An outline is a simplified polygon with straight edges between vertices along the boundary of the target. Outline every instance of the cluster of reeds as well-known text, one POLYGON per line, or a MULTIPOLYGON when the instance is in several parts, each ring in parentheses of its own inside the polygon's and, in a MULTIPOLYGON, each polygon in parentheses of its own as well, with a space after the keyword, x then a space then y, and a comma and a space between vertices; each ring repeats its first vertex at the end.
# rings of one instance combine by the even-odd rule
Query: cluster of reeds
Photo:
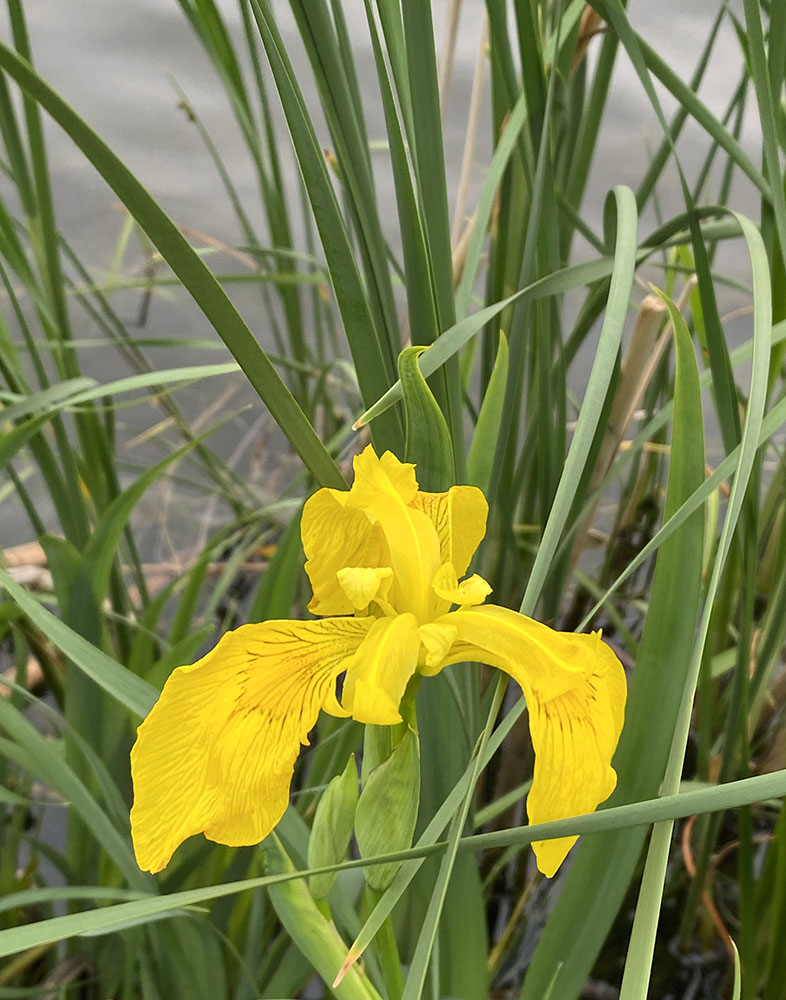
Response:
POLYGON ((227 274, 211 270, 217 244, 175 224, 118 156, 34 69, 22 0, 6 0, 11 37, 0 43, 0 404, 0 525, 27 521, 27 534, 0 533, 0 657, 0 956, 0 997, 255 998, 325 994, 356 1000, 507 996, 572 1000, 594 975, 629 1000, 690 994, 779 1000, 786 981, 786 726, 783 661, 786 620, 785 472, 786 204, 784 197, 786 4, 763 0, 721 5, 688 80, 639 35, 621 0, 521 0, 465 4, 481 42, 459 191, 447 190, 441 103, 450 100, 451 39, 461 4, 452 1, 440 53, 429 0, 289 0, 320 104, 309 108, 271 0, 178 0, 223 86, 258 180, 259 206, 244 204, 195 107, 186 107, 220 175, 243 237, 227 274), (362 726, 323 716, 296 772, 294 796, 273 844, 233 849, 191 839, 161 876, 142 874, 131 852, 129 750, 135 729, 173 668, 195 659, 218 628, 302 613, 308 599, 298 527, 300 505, 318 486, 344 487, 348 458, 369 440, 405 459, 407 429, 397 362, 407 344, 425 347, 419 362, 447 438, 419 443, 450 463, 454 481, 482 487, 492 514, 477 564, 501 603, 569 631, 601 627, 629 669, 630 691, 613 798, 597 813, 536 830, 523 821, 531 767, 523 702, 492 675, 459 670, 424 686, 418 695, 422 772, 416 836, 387 888, 362 887, 368 858, 335 859, 339 876, 317 906, 308 875, 310 831, 322 793, 363 742, 362 726), (47 116, 64 130, 128 212, 106 278, 92 274, 58 227, 44 125, 47 116), (616 64, 631 65, 662 129, 636 190, 610 182, 601 233, 585 194, 616 64), (231 393, 193 420, 177 388, 209 394, 229 376, 254 390, 274 484, 243 474, 210 437, 236 415, 231 393), (201 520, 173 566, 150 566, 144 498, 170 489, 217 516, 201 520), (174 287, 195 301, 205 328, 175 343, 129 325, 115 301, 130 286, 151 297, 174 287), (701 96, 721 30, 739 37, 738 87, 720 119, 701 96), (557 881, 543 880, 523 848, 535 838, 585 833, 557 881), (162 456, 140 468, 127 461, 125 412, 148 407, 146 439, 162 456), (360 86, 346 18, 364 17, 378 79, 360 86), (745 308, 746 340, 731 350, 718 294, 731 283, 745 308), (680 164, 680 135, 689 121, 704 134, 705 160, 689 173, 680 164), (89 354, 111 351, 129 374, 104 383, 83 373, 89 354), (662 219, 656 197, 665 175, 677 177, 683 210, 662 219), (163 370, 151 360, 159 347, 209 358, 163 370), (482 88, 488 87, 493 149, 478 146, 482 88), (745 116, 761 130, 760 150, 753 159, 739 141, 745 116), (738 213, 731 193, 746 187, 760 202, 756 219, 738 213), (486 163, 480 196, 470 203, 466 178, 479 159, 486 163), (396 205, 378 204, 375 176, 392 176, 396 205), (718 261, 731 245, 745 278, 727 279, 718 261), (138 236, 148 265, 142 279, 126 270, 138 236), (230 293, 241 283, 256 295, 242 316, 230 293), (333 987, 351 944, 355 966, 333 987), (660 224, 646 232, 639 219, 654 209, 660 224))

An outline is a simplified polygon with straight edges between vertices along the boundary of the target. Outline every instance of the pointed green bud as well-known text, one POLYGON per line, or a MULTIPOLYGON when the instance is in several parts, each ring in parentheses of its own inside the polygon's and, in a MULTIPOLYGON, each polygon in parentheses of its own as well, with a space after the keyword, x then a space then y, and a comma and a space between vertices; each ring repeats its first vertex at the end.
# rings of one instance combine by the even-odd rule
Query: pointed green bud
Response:
POLYGON ((455 484, 454 457, 450 434, 446 420, 419 367, 418 358, 427 348, 415 346, 403 349, 398 359, 398 367, 404 402, 406 428, 405 461, 416 463, 418 480, 421 489, 429 491, 445 491, 455 484))
POLYGON ((508 345, 504 334, 500 332, 498 350, 494 366, 477 420, 467 461, 467 480, 488 495, 494 460, 500 435, 503 415, 508 371, 508 345))
MULTIPOLYGON (((354 754, 350 758, 342 774, 334 777, 323 794, 317 807, 308 845, 308 868, 317 868, 339 863, 344 859, 351 838, 358 801, 358 777, 354 754)), ((309 888, 314 900, 326 899, 338 873, 327 873, 309 877, 309 888)))
MULTIPOLYGON (((419 738, 414 730, 407 728, 402 737, 389 756, 376 766, 365 781, 357 807, 356 822, 356 836, 361 855, 365 858, 407 849, 411 846, 418 812, 420 793, 420 771, 419 738)), ((388 888, 400 865, 400 861, 365 867, 364 873, 368 886, 381 892, 388 888)))
MULTIPOLYGON (((334 982, 337 973, 341 970, 340 982, 333 985, 331 993, 338 1000, 382 1000, 360 965, 347 961, 347 947, 334 925, 320 910, 302 879, 298 878, 268 885, 270 899, 278 917, 295 946, 301 951, 321 979, 328 985, 334 982)), ((271 832, 264 844, 270 874, 295 872, 296 868, 276 834, 271 832)))

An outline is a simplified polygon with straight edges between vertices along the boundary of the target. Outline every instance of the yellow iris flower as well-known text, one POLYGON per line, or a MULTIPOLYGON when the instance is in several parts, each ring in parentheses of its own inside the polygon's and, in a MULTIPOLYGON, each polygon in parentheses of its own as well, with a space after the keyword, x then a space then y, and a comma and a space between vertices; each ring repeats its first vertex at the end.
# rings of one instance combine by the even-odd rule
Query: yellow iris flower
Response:
MULTIPOLYGON (((309 609, 322 618, 309 621, 278 620, 244 625, 224 635, 213 650, 197 662, 173 671, 156 705, 139 728, 131 759, 135 798, 130 818, 136 858, 142 870, 161 871, 184 839, 201 832, 212 841, 234 846, 256 844, 272 830, 287 808, 294 763, 321 711, 373 725, 400 723, 399 704, 413 674, 434 675, 455 662, 478 661, 503 670, 518 682, 526 698, 535 757, 534 777, 527 805, 531 824, 590 812, 613 791, 617 777, 610 763, 623 725, 626 685, 621 663, 599 635, 564 634, 506 608, 483 604, 492 589, 478 574, 462 579, 485 533, 488 506, 480 489, 458 485, 443 493, 419 492, 414 465, 399 462, 389 451, 379 459, 370 446, 355 459, 355 484, 347 491, 322 488, 305 503, 301 532, 313 594, 309 609), (340 703, 335 688, 342 672, 345 676, 340 703)), ((540 871, 553 876, 577 838, 567 837, 533 844, 540 871)))

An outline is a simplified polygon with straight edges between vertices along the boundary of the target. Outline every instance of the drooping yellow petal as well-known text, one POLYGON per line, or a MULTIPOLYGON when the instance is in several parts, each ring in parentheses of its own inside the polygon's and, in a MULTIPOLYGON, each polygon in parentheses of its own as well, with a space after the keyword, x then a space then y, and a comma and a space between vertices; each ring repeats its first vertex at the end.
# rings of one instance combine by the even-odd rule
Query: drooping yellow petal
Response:
MULTIPOLYGON (((623 726, 626 686, 624 671, 616 655, 597 633, 586 635, 558 632, 510 610, 490 605, 449 613, 437 621, 455 626, 458 636, 442 665, 474 659, 504 670, 518 682, 526 696, 536 760, 532 787, 526 804, 531 824, 591 812, 613 792, 617 777, 610 763, 623 726)), ((555 873, 577 837, 533 843, 540 870, 549 877, 555 873)))
POLYGON ((482 491, 473 486, 454 486, 444 493, 417 492, 411 504, 424 512, 433 523, 439 537, 442 562, 451 562, 459 578, 464 575, 477 548, 485 535, 488 506, 482 491))
POLYGON ((444 601, 462 606, 481 604, 492 591, 490 585, 476 573, 459 583, 454 566, 450 563, 445 563, 436 574, 432 584, 435 593, 444 601))
POLYGON ((131 757, 134 798, 130 824, 139 867, 155 872, 165 867, 175 849, 187 838, 202 831, 209 839, 233 846, 255 844, 271 831, 287 807, 294 762, 322 708, 340 716, 344 714, 335 697, 335 679, 361 644, 374 620, 367 618, 337 618, 311 622, 277 621, 246 625, 225 634, 214 649, 196 663, 174 670, 156 704, 139 729, 131 757))
POLYGON ((323 488, 316 493, 305 503, 301 524, 302 541, 307 560, 305 568, 310 580, 314 595, 308 607, 317 615, 333 615, 352 614, 355 609, 351 599, 338 582, 337 572, 346 566, 375 568, 389 566, 390 557, 381 525, 374 523, 360 508, 346 505, 349 492, 323 488))
MULTIPOLYGON (((535 755, 533 783, 526 803, 529 822, 534 824, 591 812, 615 790, 617 777, 610 763, 618 742, 627 690, 624 671, 609 647, 597 636, 597 655, 591 673, 574 689, 543 703, 533 696, 528 699, 530 729, 535 755)), ((555 873, 578 838, 574 836, 533 843, 539 869, 550 878, 555 873)))
POLYGON ((408 682, 416 670, 420 641, 417 619, 412 615, 407 613, 375 620, 368 633, 347 668, 342 695, 342 707, 358 721, 368 724, 393 725, 401 721, 399 706, 408 682))
POLYGON ((456 610, 436 620, 458 628, 457 640, 450 652, 448 662, 453 663, 466 660, 476 660, 499 668, 511 674, 520 684, 524 681, 543 700, 547 700, 573 688, 587 672, 588 662, 598 641, 596 636, 556 631, 548 626, 509 609, 490 604, 475 608, 456 610))

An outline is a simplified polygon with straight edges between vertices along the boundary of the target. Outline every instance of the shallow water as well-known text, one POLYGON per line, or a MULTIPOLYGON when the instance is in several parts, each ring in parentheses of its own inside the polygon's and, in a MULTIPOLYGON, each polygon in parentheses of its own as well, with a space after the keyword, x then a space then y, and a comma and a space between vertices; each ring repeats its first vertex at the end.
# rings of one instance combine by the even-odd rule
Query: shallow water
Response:
MULTIPOLYGON (((178 106, 173 81, 182 87, 226 157, 245 203, 253 206, 257 197, 253 177, 222 91, 176 0, 138 0, 132 5, 116 0, 40 0, 26 9, 37 68, 101 134, 175 217, 231 239, 234 229, 220 188, 197 135, 178 106)), ((651 147, 660 140, 660 129, 632 68, 623 56, 619 62, 586 203, 590 221, 599 220, 604 195, 613 183, 637 183, 651 147)), ((97 267, 106 263, 99 250, 112 246, 106 214, 111 198, 101 197, 101 186, 72 143, 52 134, 50 147, 60 196, 59 215, 63 228, 94 249, 97 267)), ((697 0, 688 7, 676 0, 653 4, 644 0, 632 0, 629 11, 636 26, 661 55, 687 78, 691 72, 718 6, 715 0, 697 0)), ((455 181, 462 147, 465 116, 477 52, 483 4, 478 0, 464 0, 445 133, 447 163, 455 181)), ((721 114, 736 85, 736 69, 741 66, 739 46, 730 28, 724 25, 700 94, 714 113, 721 114)), ((361 0, 346 0, 344 7, 358 59, 360 78, 375 93, 375 76, 361 0)), ((680 148, 688 171, 701 154, 698 131, 689 131, 680 148)), ((276 4, 285 39, 296 46, 296 32, 286 4, 276 4)), ((682 200, 677 189, 663 192, 663 209, 666 214, 679 209, 682 200)), ((229 27, 239 28, 235 0, 220 0, 229 27)), ((752 150, 758 146, 757 124, 752 116, 742 141, 752 150)), ((434 0, 435 21, 440 35, 446 7, 445 0, 434 0)), ((372 105, 370 133, 382 137, 383 122, 372 105)), ((306 71, 300 77, 308 98, 315 95, 306 71)), ((673 105, 658 88, 666 111, 673 105)), ((298 57, 296 67, 305 70, 305 59, 298 57)), ((379 192, 383 205, 389 191, 379 192)))
MULTIPOLYGON (((41 0, 25 6, 37 69, 111 145, 177 222, 233 246, 243 240, 224 190, 195 129, 179 106, 178 86, 197 111, 222 154, 253 223, 263 230, 255 179, 225 97, 176 0, 41 0)), ((660 138, 660 126, 626 57, 621 54, 584 204, 584 218, 599 232, 606 193, 615 184, 637 185, 660 138)), ((59 225, 91 271, 100 277, 106 273, 124 218, 116 199, 69 139, 50 122, 47 131, 59 225)), ((630 9, 635 25, 668 62, 688 79, 717 8, 716 0, 697 0, 689 6, 673 0, 655 5, 643 0, 631 0, 630 9)), ((445 126, 446 158, 452 192, 458 180, 470 90, 477 56, 483 5, 479 0, 464 0, 445 126)), ((240 415, 220 432, 213 445, 227 457, 265 421, 257 401, 238 378, 209 380, 176 397, 189 414, 198 414, 229 386, 240 415)), ((213 331, 183 293, 157 294, 144 329, 146 337, 215 337, 213 331)), ((721 115, 736 85, 741 61, 738 43, 730 28, 724 25, 700 95, 715 113, 721 115)), ((376 94, 375 74, 361 0, 347 0, 345 7, 363 83, 367 82, 369 131, 372 139, 382 139, 385 130, 376 94)), ((297 54, 295 60, 310 107, 316 107, 315 93, 287 4, 278 3, 283 32, 297 54)), ((688 176, 694 174, 708 144, 706 135, 689 123, 678 147, 688 176)), ((104 381, 125 374, 124 366, 110 349, 94 349, 85 360, 89 373, 104 381)), ((253 292, 231 292, 264 347, 273 345, 253 292)), ((156 351, 150 355, 158 366, 225 360, 223 349, 214 352, 156 351)), ((159 416, 138 407, 119 413, 126 441, 147 428, 159 416)), ((24 518, 3 508, 0 545, 14 544, 30 535, 24 518)), ((659 192, 659 208, 666 218, 683 207, 674 169, 659 192)), ((482 181, 489 148, 489 133, 480 132, 468 206, 470 211, 482 181)), ((392 242, 397 242, 392 179, 381 169, 378 178, 380 204, 392 206, 385 224, 392 242)), ((744 178, 734 185, 732 201, 734 208, 757 217, 758 199, 744 178)), ((718 261, 743 283, 748 275, 744 252, 736 248, 722 252, 718 261)), ((121 315, 133 325, 139 312, 141 292, 125 293, 113 299, 121 315)), ((139 245, 133 241, 125 257, 126 274, 141 275, 145 261, 139 245)), ((757 161, 759 140, 755 115, 750 115, 742 141, 757 161)), ((721 311, 729 311, 747 303, 740 291, 720 289, 721 311)), ((750 320, 745 318, 728 325, 733 344, 750 335, 750 320)), ((235 0, 221 0, 230 28, 239 30, 235 0)), ((441 32, 446 0, 434 0, 435 20, 441 32)), ((130 464, 145 464, 149 452, 139 447, 128 458, 130 464)), ((642 235, 657 223, 651 211, 641 222, 642 235)), ((213 258, 215 268, 232 270, 229 257, 213 258)), ((576 391, 582 393, 581 363, 574 373, 576 391)), ((658 88, 668 116, 674 103, 658 88)), ((97 336, 87 324, 77 336, 97 336)), ((0 21, 3 38, 9 35, 7 23, 0 21)), ((591 361, 589 347, 583 365, 591 361)))

